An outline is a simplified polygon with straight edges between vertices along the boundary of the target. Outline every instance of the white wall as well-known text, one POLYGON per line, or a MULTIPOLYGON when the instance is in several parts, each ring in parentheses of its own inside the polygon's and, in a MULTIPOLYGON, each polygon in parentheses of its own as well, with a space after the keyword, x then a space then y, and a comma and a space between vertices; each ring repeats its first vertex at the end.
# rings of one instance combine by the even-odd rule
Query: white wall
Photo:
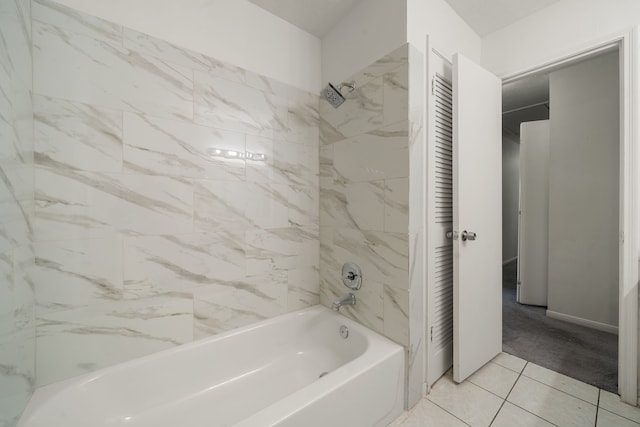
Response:
POLYGON ((482 65, 498 75, 505 75, 526 69, 558 56, 569 52, 577 47, 583 47, 592 41, 640 23, 640 2, 636 0, 563 0, 544 9, 505 28, 485 36, 482 40, 482 65))
POLYGON ((618 326, 618 222, 619 136, 618 53, 613 52, 557 71, 550 74, 550 132, 551 140, 549 178, 549 224, 548 311, 606 325, 618 326))
POLYGON ((317 93, 321 86, 320 74, 321 66, 320 39, 292 25, 245 0, 191 0, 169 1, 145 0, 55 0, 58 2, 187 48, 309 91, 317 93))
POLYGON ((443 0, 407 0, 407 41, 424 53, 427 33, 430 37, 431 45, 440 52, 450 57, 456 52, 460 52, 474 61, 480 62, 481 56, 481 39, 455 11, 443 0))
POLYGON ((349 13, 344 16, 322 40, 322 80, 325 85, 327 81, 338 82, 368 66, 387 54, 406 43, 406 0, 360 0, 349 13))
POLYGON ((520 161, 519 165, 520 175, 520 208, 521 212, 519 226, 519 251, 518 278, 519 282, 518 303, 542 306, 547 306, 548 271, 549 191, 549 162, 550 140, 550 124, 548 120, 521 123, 520 134, 520 161))
POLYGON ((503 220, 502 239, 502 251, 503 261, 508 261, 518 256, 518 228, 519 172, 519 156, 520 146, 516 140, 503 136, 502 149, 502 216, 503 220))
POLYGON ((451 7, 443 0, 361 0, 322 40, 322 82, 339 81, 365 67, 407 42, 411 44, 424 54, 426 47, 426 35, 430 35, 433 46, 446 55, 450 56, 456 52, 460 52, 477 62, 481 61, 481 39, 451 7))

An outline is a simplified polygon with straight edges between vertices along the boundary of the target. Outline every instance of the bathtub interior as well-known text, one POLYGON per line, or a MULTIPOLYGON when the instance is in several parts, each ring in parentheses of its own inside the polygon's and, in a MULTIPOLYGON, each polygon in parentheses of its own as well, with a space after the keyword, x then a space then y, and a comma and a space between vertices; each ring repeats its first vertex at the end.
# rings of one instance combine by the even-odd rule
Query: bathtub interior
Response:
POLYGON ((118 397, 119 405, 140 407, 139 397, 153 394, 151 398, 144 398, 152 407, 211 389, 213 384, 221 386, 244 382, 248 383, 263 376, 275 376, 281 380, 277 383, 283 386, 292 379, 301 386, 316 380, 321 372, 329 372, 363 354, 366 350, 367 343, 363 335, 352 332, 348 343, 339 336, 339 318, 322 316, 320 312, 306 312, 301 314, 294 314, 289 322, 272 322, 205 340, 194 345, 191 351, 176 351, 164 357, 160 355, 152 360, 141 361, 130 368, 98 376, 86 386, 88 392, 98 394, 105 393, 109 395, 122 384, 130 384, 118 397))
POLYGON ((145 426, 178 425, 184 421, 184 414, 189 413, 190 425, 208 425, 213 410, 220 425, 231 425, 317 381, 323 373, 324 384, 331 384, 332 373, 341 371, 340 380, 356 374, 359 368, 354 368, 350 362, 363 357, 371 344, 371 332, 345 318, 322 307, 317 306, 257 324, 99 371, 93 374, 45 387, 38 392, 22 418, 32 421, 21 426, 51 426, 46 421, 57 418, 68 420, 68 426, 81 425, 126 425, 145 426), (351 330, 347 339, 341 337, 339 330, 343 324, 351 330))

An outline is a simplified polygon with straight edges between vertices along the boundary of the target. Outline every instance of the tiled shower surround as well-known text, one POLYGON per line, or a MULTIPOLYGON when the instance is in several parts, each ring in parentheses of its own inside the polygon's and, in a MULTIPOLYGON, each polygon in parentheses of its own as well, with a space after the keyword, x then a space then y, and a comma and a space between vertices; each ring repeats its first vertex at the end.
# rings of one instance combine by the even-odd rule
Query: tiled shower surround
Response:
POLYGON ((347 291, 340 281, 340 266, 349 260, 362 266, 365 280, 355 307, 343 307, 342 312, 406 347, 408 360, 410 397, 422 393, 419 371, 422 329, 409 327, 422 318, 414 307, 423 297, 414 291, 421 283, 411 266, 421 234, 412 230, 409 207, 413 144, 422 128, 410 119, 410 46, 405 45, 353 76, 357 88, 337 110, 318 96, 46 0, 30 3, 33 68, 33 134, 23 138, 23 154, 3 157, 3 174, 13 169, 25 172, 14 199, 20 202, 24 232, 18 243, 6 246, 8 289, 24 292, 17 307, 2 308, 2 315, 13 320, 17 311, 25 315, 24 337, 1 335, 25 344, 24 354, 16 354, 16 366, 0 372, 23 381, 22 404, 16 407, 16 417, 33 388, 322 302, 325 306, 347 291), (265 154, 266 161, 217 156, 216 150, 265 154))
POLYGON ((33 3, 33 28, 35 161, 34 270, 37 322, 37 386, 100 368, 315 304, 319 303, 319 197, 318 182, 319 100, 317 96, 54 3, 39 0, 33 3), (266 162, 215 156, 215 149, 265 154, 266 162))
POLYGON ((423 188, 425 160, 424 139, 423 55, 407 43, 343 81, 355 81, 356 89, 350 93, 344 90, 347 101, 337 109, 321 99, 320 106, 320 297, 323 304, 330 305, 333 300, 349 291, 340 280, 342 264, 353 261, 363 269, 363 286, 356 292, 357 305, 341 307, 341 312, 406 347, 406 399, 410 408, 422 397, 424 344, 424 253, 423 188))
POLYGON ((28 274, 34 259, 32 242, 33 238, 31 220, 33 209, 33 136, 31 95, 32 73, 30 0, 1 0, 0 5, 0 427, 13 426, 33 392, 35 373, 35 326, 33 285, 28 274))
POLYGON ((333 300, 349 291, 340 280, 342 263, 355 261, 363 270, 363 287, 355 293, 357 300, 356 305, 342 308, 342 312, 378 332, 405 346, 409 345, 409 150, 408 45, 405 45, 344 81, 355 80, 356 90, 351 93, 344 89, 347 101, 336 109, 323 100, 320 104, 321 125, 320 170, 321 301, 329 306, 333 300))

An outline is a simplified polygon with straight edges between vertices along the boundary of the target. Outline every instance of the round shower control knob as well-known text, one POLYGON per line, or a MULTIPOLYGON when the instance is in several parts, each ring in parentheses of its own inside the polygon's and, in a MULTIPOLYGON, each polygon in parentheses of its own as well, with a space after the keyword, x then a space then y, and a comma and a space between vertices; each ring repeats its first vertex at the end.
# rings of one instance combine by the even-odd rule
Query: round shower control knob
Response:
POLYGON ((353 263, 348 262, 343 265, 342 270, 342 280, 344 285, 352 290, 357 290, 361 288, 362 284, 362 274, 361 270, 359 266, 353 263))

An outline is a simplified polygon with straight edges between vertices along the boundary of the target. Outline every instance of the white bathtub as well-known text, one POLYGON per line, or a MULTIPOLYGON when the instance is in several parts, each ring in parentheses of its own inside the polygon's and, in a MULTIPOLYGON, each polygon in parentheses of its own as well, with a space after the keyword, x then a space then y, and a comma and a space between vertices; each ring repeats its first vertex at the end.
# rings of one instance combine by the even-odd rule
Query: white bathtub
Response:
POLYGON ((42 387, 36 390, 17 427, 200 427, 231 426, 254 427, 277 426, 305 427, 314 426, 386 426, 403 411, 404 355, 401 347, 348 319, 321 306, 315 306, 203 340, 104 369, 90 374, 42 387), (340 334, 341 324, 350 330, 345 340, 340 334))

